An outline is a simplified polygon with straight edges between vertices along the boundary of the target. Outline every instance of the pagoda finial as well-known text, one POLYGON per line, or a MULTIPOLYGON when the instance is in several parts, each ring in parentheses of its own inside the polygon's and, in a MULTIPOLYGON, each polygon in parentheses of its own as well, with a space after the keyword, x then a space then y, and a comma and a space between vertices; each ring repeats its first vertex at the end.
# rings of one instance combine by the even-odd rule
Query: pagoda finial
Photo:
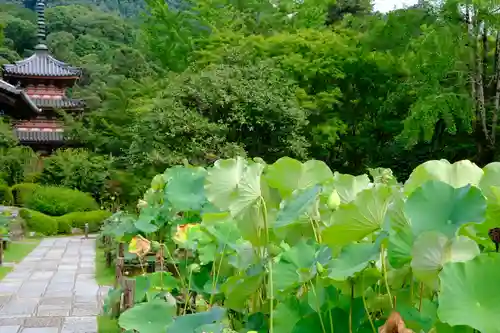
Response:
POLYGON ((37 14, 37 21, 38 29, 37 34, 38 40, 38 44, 35 49, 38 50, 47 50, 47 46, 45 44, 46 35, 45 22, 45 5, 44 0, 37 0, 35 10, 37 14))

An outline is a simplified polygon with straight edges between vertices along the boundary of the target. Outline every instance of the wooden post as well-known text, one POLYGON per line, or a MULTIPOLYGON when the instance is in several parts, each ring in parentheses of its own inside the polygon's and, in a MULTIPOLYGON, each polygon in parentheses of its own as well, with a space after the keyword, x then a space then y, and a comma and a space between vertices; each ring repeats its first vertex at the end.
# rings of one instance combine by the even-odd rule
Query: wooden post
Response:
POLYGON ((119 243, 118 245, 118 249, 116 261, 115 272, 115 287, 120 286, 122 286, 122 282, 124 270, 124 243, 119 243))
POLYGON ((106 267, 109 268, 111 267, 112 263, 112 255, 110 247, 111 247, 111 241, 109 236, 104 236, 103 241, 104 249, 105 253, 105 257, 106 267))
POLYGON ((164 271, 164 246, 166 245, 161 244, 156 257, 155 266, 155 271, 160 272, 164 271))
POLYGON ((135 300, 134 300, 136 284, 136 280, 134 279, 126 278, 123 280, 124 284, 124 289, 123 300, 124 310, 126 310, 133 307, 134 305, 135 300))
MULTIPOLYGON (((115 266, 115 278, 114 287, 115 289, 122 288, 123 288, 123 282, 124 258, 124 243, 119 242, 121 243, 118 244, 118 249, 116 261, 115 266)), ((114 307, 112 312, 119 315, 121 312, 121 299, 114 307)))
POLYGON ((85 239, 88 239, 89 229, 89 224, 87 223, 85 223, 84 231, 85 235, 85 239))
POLYGON ((3 240, 4 239, 0 238, 0 267, 3 263, 4 252, 3 245, 3 240))

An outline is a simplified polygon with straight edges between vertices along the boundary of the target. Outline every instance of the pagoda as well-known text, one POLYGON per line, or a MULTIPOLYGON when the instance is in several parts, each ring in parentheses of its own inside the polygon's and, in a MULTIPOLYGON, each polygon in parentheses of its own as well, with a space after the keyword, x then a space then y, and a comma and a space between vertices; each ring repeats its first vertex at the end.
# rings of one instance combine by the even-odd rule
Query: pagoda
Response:
POLYGON ((37 35, 39 42, 31 56, 13 64, 6 64, 2 66, 3 77, 0 81, 0 113, 13 119, 13 130, 20 143, 31 147, 43 155, 49 154, 55 149, 68 145, 69 141, 64 134, 63 124, 58 115, 58 110, 74 113, 83 112, 85 105, 83 101, 69 98, 66 94, 68 88, 73 87, 81 75, 81 70, 56 59, 50 54, 45 43, 46 36, 44 15, 45 7, 44 0, 38 0, 36 7, 38 22, 38 31, 37 35))

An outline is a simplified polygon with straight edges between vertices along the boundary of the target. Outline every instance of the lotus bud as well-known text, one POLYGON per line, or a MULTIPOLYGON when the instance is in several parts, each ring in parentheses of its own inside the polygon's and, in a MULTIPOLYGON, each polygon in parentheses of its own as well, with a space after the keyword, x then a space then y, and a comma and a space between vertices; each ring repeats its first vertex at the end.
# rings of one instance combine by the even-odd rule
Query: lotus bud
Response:
POLYGON ((189 265, 189 271, 193 273, 197 273, 200 272, 201 267, 200 266, 200 265, 196 263, 192 263, 194 264, 189 265))
POLYGON ((327 204, 330 209, 335 210, 337 209, 341 202, 340 196, 336 190, 333 190, 328 199, 328 200, 327 204))
POLYGON ((318 262, 316 262, 316 266, 317 270, 319 273, 323 273, 325 270, 322 264, 318 262))

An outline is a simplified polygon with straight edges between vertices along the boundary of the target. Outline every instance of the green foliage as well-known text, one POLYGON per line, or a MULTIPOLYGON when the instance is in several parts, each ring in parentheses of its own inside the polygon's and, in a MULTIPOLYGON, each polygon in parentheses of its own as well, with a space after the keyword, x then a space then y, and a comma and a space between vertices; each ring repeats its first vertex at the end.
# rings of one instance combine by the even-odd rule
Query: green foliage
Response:
POLYGON ((14 199, 14 204, 18 206, 25 206, 27 203, 31 198, 33 194, 40 186, 39 184, 29 183, 21 183, 15 185, 11 187, 11 191, 14 199))
POLYGON ((58 223, 63 223, 72 227, 77 228, 84 230, 86 222, 89 226, 89 232, 93 233, 99 231, 105 220, 111 216, 110 212, 102 210, 94 210, 96 211, 78 212, 74 212, 67 214, 63 216, 57 217, 58 223))
POLYGON ((29 230, 40 233, 47 236, 56 235, 58 232, 58 223, 55 218, 30 209, 22 208, 19 213, 21 217, 26 223, 29 230))
POLYGON ((99 209, 99 206, 93 198, 89 194, 68 188, 52 186, 39 186, 25 199, 24 206, 27 208, 38 211, 51 216, 61 216, 69 213, 89 211, 99 209))
POLYGON ((37 170, 39 161, 37 154, 29 147, 16 146, 9 148, 0 148, 0 174, 2 179, 10 185, 21 183, 34 172, 37 170))
POLYGON ((0 184, 0 202, 4 205, 10 206, 14 204, 14 198, 11 189, 8 185, 4 184, 0 184))
MULTIPOLYGON (((168 332, 222 330, 237 330, 239 326, 255 330, 283 332, 345 332, 380 331, 384 320, 396 309, 404 318, 406 326, 417 332, 441 331, 443 327, 460 325, 467 333, 476 330, 496 332, 495 302, 490 301, 491 289, 478 287, 485 281, 493 281, 500 273, 499 256, 489 238, 488 230, 497 224, 500 164, 493 163, 481 169, 469 161, 450 163, 445 160, 429 161, 415 168, 405 184, 389 181, 390 170, 373 170, 374 183, 366 174, 355 176, 333 172, 322 162, 313 160, 303 163, 285 156, 269 166, 259 159, 238 158, 219 160, 212 166, 205 168, 188 165, 172 167, 154 177, 139 206, 138 216, 123 213, 113 214, 103 229, 103 234, 121 242, 128 242, 129 255, 137 256, 140 263, 145 259, 143 252, 164 248, 167 263, 175 266, 175 279, 168 271, 137 275, 135 305, 121 314, 118 321, 121 328, 145 332, 164 330, 168 332), (330 203, 331 193, 337 193, 336 205, 330 203), (173 249, 186 255, 171 256, 173 249)), ((106 311, 120 298, 121 290, 111 290, 106 303, 106 311)))
POLYGON ((43 160, 44 165, 43 170, 38 178, 39 182, 46 185, 57 184, 61 186, 75 189, 92 194, 97 198, 104 192, 106 181, 109 179, 112 160, 100 155, 92 154, 85 150, 81 149, 67 149, 65 150, 59 150, 43 160))
MULTIPOLYGON (((58 234, 71 234, 72 232, 72 227, 71 220, 65 217, 69 214, 62 216, 53 218, 56 220, 58 227, 58 234)), ((74 214, 75 213, 70 213, 70 214, 74 214)))

